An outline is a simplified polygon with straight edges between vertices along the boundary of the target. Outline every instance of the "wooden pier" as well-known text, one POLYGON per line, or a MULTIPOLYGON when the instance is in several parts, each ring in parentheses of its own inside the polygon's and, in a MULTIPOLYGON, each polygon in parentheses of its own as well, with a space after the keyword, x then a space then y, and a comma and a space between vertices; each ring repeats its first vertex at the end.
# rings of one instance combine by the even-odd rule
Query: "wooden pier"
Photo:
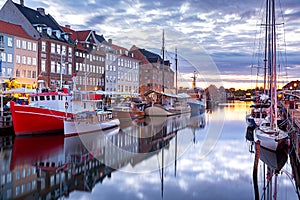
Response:
POLYGON ((11 133, 13 130, 12 121, 12 117, 10 112, 3 112, 5 113, 1 113, 0 120, 0 133, 6 134, 7 133, 11 133))

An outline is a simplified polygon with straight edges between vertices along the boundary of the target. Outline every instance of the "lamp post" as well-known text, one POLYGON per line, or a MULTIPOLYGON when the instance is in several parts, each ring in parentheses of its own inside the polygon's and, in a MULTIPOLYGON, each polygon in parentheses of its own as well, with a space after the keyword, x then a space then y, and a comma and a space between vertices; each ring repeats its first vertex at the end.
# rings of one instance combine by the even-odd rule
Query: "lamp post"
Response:
POLYGON ((63 79, 62 75, 63 67, 63 53, 65 53, 65 50, 61 50, 61 54, 60 67, 60 89, 62 89, 62 83, 63 79))

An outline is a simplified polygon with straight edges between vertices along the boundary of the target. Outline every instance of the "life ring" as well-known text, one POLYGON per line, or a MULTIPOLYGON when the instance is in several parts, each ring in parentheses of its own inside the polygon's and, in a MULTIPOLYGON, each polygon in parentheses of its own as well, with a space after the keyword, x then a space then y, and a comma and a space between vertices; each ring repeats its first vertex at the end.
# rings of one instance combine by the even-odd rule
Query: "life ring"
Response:
POLYGON ((68 109, 68 105, 69 106, 67 101, 66 103, 65 101, 65 109, 68 109))

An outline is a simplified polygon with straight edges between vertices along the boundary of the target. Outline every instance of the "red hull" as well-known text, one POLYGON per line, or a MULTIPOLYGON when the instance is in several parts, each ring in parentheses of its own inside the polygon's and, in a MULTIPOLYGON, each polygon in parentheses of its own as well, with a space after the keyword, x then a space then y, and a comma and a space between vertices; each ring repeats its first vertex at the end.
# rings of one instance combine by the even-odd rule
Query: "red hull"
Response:
MULTIPOLYGON (((10 106, 12 115, 13 124, 15 135, 19 135, 42 134, 55 132, 59 132, 63 133, 64 127, 63 119, 66 117, 66 113, 61 111, 51 110, 50 109, 34 107, 26 105, 19 105, 11 102, 10 106)), ((72 113, 67 113, 68 117, 72 117, 72 113)))

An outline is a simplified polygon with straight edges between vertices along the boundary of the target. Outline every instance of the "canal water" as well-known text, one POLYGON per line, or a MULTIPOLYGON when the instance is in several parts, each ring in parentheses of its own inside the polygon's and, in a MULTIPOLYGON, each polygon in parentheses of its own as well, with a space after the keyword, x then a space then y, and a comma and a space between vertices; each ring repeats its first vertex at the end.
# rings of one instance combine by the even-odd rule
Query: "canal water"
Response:
POLYGON ((250 104, 246 102, 229 102, 220 105, 214 109, 201 114, 188 114, 166 118, 162 117, 148 117, 142 120, 122 121, 120 127, 112 130, 96 132, 66 138, 60 135, 51 136, 27 137, 14 138, 10 136, 1 136, 0 169, 0 199, 116 199, 143 199, 147 200, 158 199, 172 200, 179 199, 255 199, 255 192, 259 194, 259 199, 270 199, 275 192, 277 199, 298 199, 291 165, 287 156, 289 152, 277 155, 272 152, 261 151, 261 158, 258 164, 257 182, 253 182, 253 171, 255 154, 250 152, 252 146, 245 139, 246 128, 245 116, 250 104), (282 165, 275 182, 275 176, 271 179, 267 174, 267 166, 271 167, 282 165), (254 189, 257 184, 257 190, 254 189))

